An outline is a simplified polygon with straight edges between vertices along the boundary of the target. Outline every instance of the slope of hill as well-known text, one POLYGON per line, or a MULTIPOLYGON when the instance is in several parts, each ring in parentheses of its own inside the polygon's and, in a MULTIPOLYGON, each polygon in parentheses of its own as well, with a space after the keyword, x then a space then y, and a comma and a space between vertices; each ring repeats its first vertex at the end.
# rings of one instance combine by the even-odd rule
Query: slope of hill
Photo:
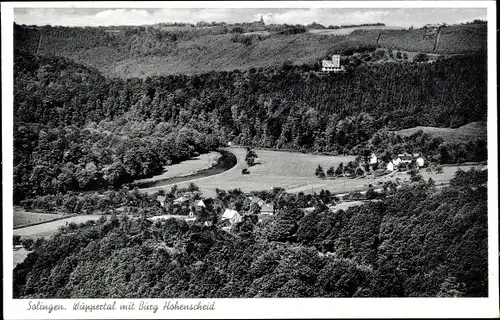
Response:
POLYGON ((465 125, 458 128, 444 128, 421 126, 394 131, 401 136, 408 136, 420 131, 427 133, 435 137, 440 137, 446 142, 465 142, 477 139, 487 139, 487 131, 486 122, 482 121, 478 122, 473 122, 465 125))
POLYGON ((258 30, 239 28, 229 28, 225 26, 205 27, 162 28, 154 27, 76 28, 52 27, 29 27, 15 25, 15 48, 48 56, 62 56, 99 69, 105 76, 126 78, 173 74, 193 74, 214 71, 230 71, 236 69, 244 70, 253 67, 265 67, 282 64, 287 61, 296 64, 309 64, 317 62, 328 54, 358 47, 377 46, 398 50, 447 54, 471 53, 486 50, 486 25, 455 26, 443 28, 438 41, 435 34, 424 29, 406 30, 396 30, 388 28, 367 28, 357 29, 346 35, 311 33, 298 27, 290 26, 266 26, 267 30, 258 30))

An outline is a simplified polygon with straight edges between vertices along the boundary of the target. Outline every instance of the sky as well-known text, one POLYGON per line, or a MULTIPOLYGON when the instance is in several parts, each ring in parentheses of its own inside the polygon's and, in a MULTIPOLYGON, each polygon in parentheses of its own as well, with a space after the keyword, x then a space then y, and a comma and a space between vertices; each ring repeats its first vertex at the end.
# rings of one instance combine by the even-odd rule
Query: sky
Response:
POLYGON ((266 23, 286 24, 308 24, 314 22, 322 24, 326 26, 333 25, 371 23, 379 22, 384 23, 388 26, 405 27, 419 27, 431 23, 445 23, 449 24, 460 23, 477 19, 486 20, 487 12, 484 8, 390 8, 361 9, 319 8, 302 9, 298 8, 275 8, 271 9, 259 8, 204 8, 195 9, 173 8, 146 9, 138 8, 133 9, 77 8, 16 8, 14 14, 14 21, 19 24, 33 25, 86 26, 139 25, 145 25, 159 23, 179 22, 194 23, 201 21, 212 22, 212 21, 232 23, 239 22, 247 22, 259 20, 261 15, 266 23))

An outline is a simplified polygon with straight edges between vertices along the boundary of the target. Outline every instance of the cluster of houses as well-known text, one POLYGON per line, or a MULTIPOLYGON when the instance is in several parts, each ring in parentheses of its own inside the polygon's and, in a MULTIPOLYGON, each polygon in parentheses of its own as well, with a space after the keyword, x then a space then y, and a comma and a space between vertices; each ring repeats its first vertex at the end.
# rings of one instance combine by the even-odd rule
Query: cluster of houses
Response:
MULTIPOLYGON (((273 216, 275 212, 274 204, 266 202, 258 196, 248 196, 247 199, 250 210, 245 212, 239 212, 233 209, 225 208, 221 218, 223 229, 228 230, 233 225, 242 221, 244 216, 253 214, 253 209, 256 205, 259 208, 257 216, 260 222, 265 216, 273 216)), ((213 201, 215 205, 222 207, 224 206, 223 202, 219 199, 208 199, 204 200, 194 196, 201 194, 199 193, 186 193, 173 200, 173 205, 184 205, 189 207, 189 214, 185 221, 195 221, 197 212, 207 207, 204 201, 213 201)), ((168 207, 169 203, 166 196, 158 196, 157 199, 162 207, 168 207)), ((212 223, 207 221, 205 225, 209 226, 212 223)))
MULTIPOLYGON (((415 163, 418 168, 421 168, 425 166, 425 160, 424 156, 420 153, 404 153, 398 154, 396 158, 391 159, 386 165, 386 170, 391 172, 397 170, 403 163, 406 166, 411 163, 415 163)), ((372 153, 369 161, 370 165, 373 165, 379 163, 380 159, 375 153, 372 153)))
POLYGON ((266 203, 264 200, 259 197, 255 196, 250 196, 246 199, 250 202, 250 211, 244 212, 239 212, 233 209, 226 208, 221 217, 223 224, 222 230, 223 229, 227 230, 233 225, 242 221, 244 215, 249 215, 253 214, 251 209, 257 205, 260 209, 257 215, 259 222, 266 216, 270 216, 274 215, 275 211, 274 205, 270 203, 266 203))

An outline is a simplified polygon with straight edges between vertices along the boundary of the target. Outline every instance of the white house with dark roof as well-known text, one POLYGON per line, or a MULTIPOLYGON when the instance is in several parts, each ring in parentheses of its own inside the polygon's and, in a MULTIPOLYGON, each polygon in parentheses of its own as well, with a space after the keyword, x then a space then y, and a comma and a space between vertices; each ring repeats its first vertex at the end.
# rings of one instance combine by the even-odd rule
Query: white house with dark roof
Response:
POLYGON ((227 220, 231 223, 229 224, 234 224, 242 221, 242 216, 235 210, 230 209, 226 209, 223 214, 221 218, 223 220, 227 220))
POLYGON ((398 154, 398 158, 400 159, 401 163, 411 163, 412 161, 412 155, 407 153, 402 153, 404 154, 398 154))
POLYGON ((425 165, 425 161, 424 157, 420 155, 420 157, 419 155, 416 159, 416 162, 418 166, 419 167, 423 167, 425 165))

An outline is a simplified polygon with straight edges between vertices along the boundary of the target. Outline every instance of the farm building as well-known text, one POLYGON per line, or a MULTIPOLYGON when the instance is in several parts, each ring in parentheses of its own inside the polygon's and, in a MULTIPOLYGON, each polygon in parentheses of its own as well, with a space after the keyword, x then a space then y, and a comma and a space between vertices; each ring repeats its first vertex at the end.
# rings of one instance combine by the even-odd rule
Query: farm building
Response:
POLYGON ((203 201, 204 200, 200 200, 194 205, 197 207, 206 207, 203 201))
POLYGON ((221 218, 223 220, 227 220, 229 221, 231 225, 242 221, 242 216, 235 210, 230 209, 226 209, 223 214, 221 218))
POLYGON ((340 63, 340 55, 336 54, 332 55, 332 56, 331 60, 322 60, 322 72, 341 72, 345 71, 345 69, 340 63))
POLYGON ((394 164, 394 160, 393 160, 389 162, 388 161, 387 167, 387 171, 394 171, 397 166, 397 165, 394 164))
POLYGON ((261 208, 261 209, 260 213, 262 214, 269 215, 273 215, 274 213, 274 206, 273 204, 269 204, 265 203, 261 208))
POLYGON ((416 158, 416 162, 418 166, 419 167, 423 167, 425 164, 425 158, 424 160, 423 156, 420 156, 416 158))

